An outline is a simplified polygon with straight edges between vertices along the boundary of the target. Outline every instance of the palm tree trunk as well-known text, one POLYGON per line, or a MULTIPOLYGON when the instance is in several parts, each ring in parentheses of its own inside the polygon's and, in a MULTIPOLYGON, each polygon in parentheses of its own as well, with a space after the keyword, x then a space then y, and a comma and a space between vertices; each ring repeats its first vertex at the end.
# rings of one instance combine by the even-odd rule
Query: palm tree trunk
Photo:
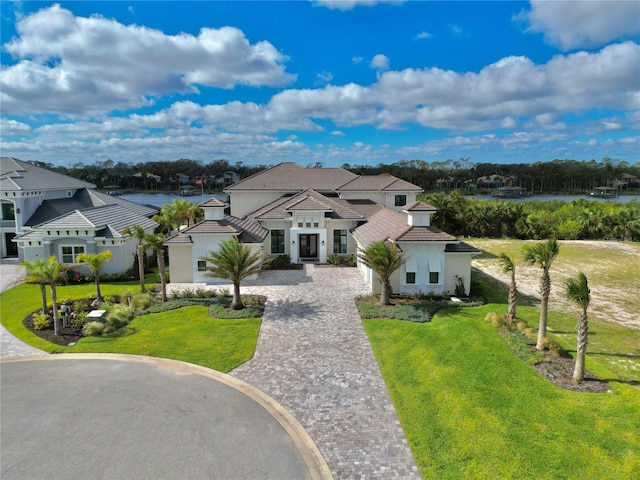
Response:
POLYGON ((100 286, 99 273, 97 272, 95 272, 95 281, 96 289, 97 301, 102 303, 103 302, 103 298, 101 294, 100 286))
POLYGON ((57 294, 55 284, 50 285, 52 301, 53 308, 54 330, 54 335, 58 336, 61 334, 61 330, 60 319, 58 313, 57 294))
POLYGON ((548 301, 551 289, 551 280, 548 271, 546 270, 542 274, 540 294, 541 292, 540 317, 539 322, 538 337, 536 347, 537 350, 543 350, 543 343, 546 336, 548 309, 548 301))
POLYGON ((161 249, 157 253, 157 261, 159 270, 161 285, 161 297, 163 303, 167 301, 166 288, 165 267, 164 254, 161 249))
POLYGON ((46 294, 46 284, 42 283, 40 283, 41 296, 42 300, 42 314, 47 315, 48 315, 47 303, 46 294))
POLYGON ((231 308, 234 310, 240 310, 244 308, 240 292, 240 283, 235 283, 234 281, 233 288, 233 295, 232 299, 231 308))
POLYGON ((381 291, 380 302, 383 305, 388 305, 390 302, 390 296, 389 292, 390 290, 390 286, 389 282, 383 282, 381 291))
POLYGON ((588 340, 588 320, 586 311, 583 311, 579 322, 577 338, 577 350, 575 367, 573 377, 574 383, 580 383, 584 380, 585 366, 585 358, 588 340))
POLYGON ((142 245, 137 245, 138 265, 138 270, 141 292, 141 293, 145 293, 146 289, 145 284, 145 276, 144 271, 145 271, 144 267, 145 253, 142 245))
POLYGON ((517 290, 515 282, 512 282, 510 287, 508 301, 509 304, 508 315, 511 321, 516 318, 517 298, 517 290))

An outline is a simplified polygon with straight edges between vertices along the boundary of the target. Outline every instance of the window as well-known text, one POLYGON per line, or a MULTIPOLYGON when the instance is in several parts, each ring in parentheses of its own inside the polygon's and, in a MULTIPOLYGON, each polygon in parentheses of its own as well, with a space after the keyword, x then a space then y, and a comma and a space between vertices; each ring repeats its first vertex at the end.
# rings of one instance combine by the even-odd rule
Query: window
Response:
POLYGON ((334 230, 333 235, 333 254, 347 254, 347 229, 342 229, 340 230, 334 230))
POLYGON ((429 275, 429 283, 432 284, 438 284, 439 282, 439 272, 430 272, 429 275))
POLYGON ((271 254, 285 254, 285 235, 284 230, 271 230, 271 254))
POLYGON ((407 195, 395 195, 395 206, 402 206, 406 205, 407 201, 407 195))
POLYGON ((306 227, 311 227, 311 218, 310 216, 306 216, 305 221, 306 219, 306 227))
POLYGON ((198 260, 197 263, 197 269, 199 272, 206 271, 206 261, 202 260, 198 260))
POLYGON ((298 216, 297 219, 297 226, 299 227, 303 227, 303 218, 302 216, 298 216))
POLYGON ((77 256, 85 252, 84 246, 62 246, 61 248, 62 264, 74 264, 78 263, 77 260, 77 256))
POLYGON ((416 280, 416 273, 414 272, 406 272, 406 284, 415 284, 416 280))
POLYGON ((313 218, 313 226, 317 228, 318 226, 319 228, 319 217, 315 216, 313 218))
POLYGON ((15 220, 15 211, 13 203, 2 203, 2 219, 5 220, 15 220))

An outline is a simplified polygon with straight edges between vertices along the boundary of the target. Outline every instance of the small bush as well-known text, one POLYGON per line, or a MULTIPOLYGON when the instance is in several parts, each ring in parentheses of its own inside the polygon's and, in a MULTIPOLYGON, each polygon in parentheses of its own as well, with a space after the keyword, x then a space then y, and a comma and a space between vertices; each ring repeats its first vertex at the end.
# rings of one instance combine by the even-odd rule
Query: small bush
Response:
POLYGON ((51 321, 49 316, 42 313, 33 316, 33 319, 34 329, 39 330, 43 330, 49 328, 51 325, 51 321))
POLYGON ((140 293, 142 294, 137 294, 132 297, 131 305, 131 309, 135 311, 148 309, 151 305, 155 303, 155 300, 152 294, 148 293, 140 293))
POLYGON ((119 294, 120 300, 121 303, 125 305, 130 305, 130 300, 134 297, 135 293, 131 290, 127 289, 126 290, 122 290, 119 294))
POLYGON ((529 328, 529 325, 525 322, 521 321, 517 321, 515 325, 518 331, 522 331, 527 328, 529 328))
POLYGON ((490 312, 485 316, 485 320, 492 324, 496 328, 505 328, 507 325, 507 320, 505 314, 499 314, 495 312, 490 312))
POLYGON ((288 254, 283 254, 276 257, 269 257, 264 260, 262 264, 262 270, 268 270, 281 268, 285 268, 291 264, 291 258, 288 254))
POLYGON ((527 337, 532 340, 536 340, 537 338, 538 333, 536 329, 532 327, 528 326, 522 330, 522 333, 527 337))
POLYGON ((543 360, 543 356, 541 352, 538 352, 532 349, 533 342, 526 337, 521 331, 512 331, 510 332, 506 332, 501 334, 508 348, 519 358, 531 366, 541 362, 543 360))
POLYGON ((88 313, 88 312, 84 311, 82 312, 75 312, 71 319, 71 324, 74 328, 79 329, 83 327, 87 317, 88 313))
POLYGON ((119 304, 120 305, 115 305, 108 310, 106 317, 106 327, 104 333, 110 333, 117 330, 122 327, 129 323, 129 321, 134 317, 129 307, 119 304))
POLYGON ((77 313, 86 312, 90 309, 89 308, 85 302, 81 301, 75 301, 73 304, 73 311, 77 313))
POLYGON ((97 336, 102 335, 106 328, 106 326, 104 323, 97 321, 93 321, 85 324, 82 330, 82 334, 85 336, 97 336))
POLYGON ((548 351, 551 356, 558 357, 562 357, 565 353, 564 349, 555 341, 547 337, 545 337, 542 341, 543 350, 548 351))

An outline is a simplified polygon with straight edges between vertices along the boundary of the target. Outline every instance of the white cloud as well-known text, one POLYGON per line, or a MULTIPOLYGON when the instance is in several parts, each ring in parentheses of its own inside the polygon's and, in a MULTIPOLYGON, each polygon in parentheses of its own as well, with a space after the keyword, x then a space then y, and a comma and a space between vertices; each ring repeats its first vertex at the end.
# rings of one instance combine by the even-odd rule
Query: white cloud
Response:
POLYGON ((25 123, 14 120, 11 120, 0 116, 0 130, 3 135, 19 135, 29 133, 31 132, 31 127, 25 123))
POLYGON ((329 72, 324 71, 317 74, 316 75, 316 80, 315 84, 317 85, 330 83, 333 79, 333 74, 329 72))
POLYGON ((372 59, 370 63, 370 67, 379 70, 386 70, 389 68, 389 64, 390 62, 388 57, 383 54, 376 54, 372 59))
POLYGON ((361 63, 364 59, 364 58, 359 56, 355 56, 353 57, 352 58, 352 63, 355 65, 357 65, 361 63))
POLYGON ((331 132, 332 137, 333 136, 337 136, 344 137, 345 135, 345 133, 341 131, 337 130, 335 130, 331 132))
POLYGON ((283 85, 293 81, 296 77, 285 72, 286 57, 269 42, 263 41, 251 44, 242 31, 234 27, 202 28, 197 36, 187 34, 167 35, 160 31, 133 25, 127 26, 100 16, 77 17, 57 4, 20 19, 16 25, 18 35, 4 45, 4 49, 19 61, 14 65, 4 66, 1 84, 3 112, 8 113, 29 113, 44 112, 78 114, 137 107, 148 104, 154 96, 172 93, 196 93, 198 85, 232 88, 236 85, 273 86, 283 85))
POLYGON ((523 11, 513 18, 517 21, 523 22, 527 25, 526 32, 544 33, 544 38, 547 43, 558 46, 564 50, 579 48, 589 48, 602 46, 613 40, 620 39, 640 32, 640 2, 634 1, 555 1, 531 0, 531 10, 523 11))
POLYGON ((404 2, 406 0, 311 0, 314 5, 323 6, 331 9, 335 9, 343 11, 351 10, 358 6, 374 6, 380 4, 391 4, 398 5, 404 2))
POLYGON ((422 31, 415 36, 414 40, 428 39, 434 36, 432 34, 425 31, 422 31))
POLYGON ((453 24, 449 24, 448 27, 451 33, 455 36, 462 36, 464 32, 462 28, 460 26, 453 24))

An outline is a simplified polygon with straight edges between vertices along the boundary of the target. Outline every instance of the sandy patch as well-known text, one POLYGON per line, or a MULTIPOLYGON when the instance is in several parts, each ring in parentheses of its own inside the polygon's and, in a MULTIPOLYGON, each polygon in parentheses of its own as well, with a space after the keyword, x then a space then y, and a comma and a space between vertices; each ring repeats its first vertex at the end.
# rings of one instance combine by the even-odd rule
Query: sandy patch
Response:
MULTIPOLYGON (((615 263, 603 261, 593 262, 585 261, 579 264, 573 264, 562 261, 562 245, 579 244, 600 250, 607 249, 615 250, 618 258, 622 258, 625 268, 635 268, 640 276, 640 246, 632 245, 619 242, 581 241, 561 241, 561 254, 553 264, 550 273, 552 281, 552 288, 549 305, 550 309, 578 315, 580 310, 564 295, 564 281, 582 270, 589 280, 592 297, 589 309, 590 316, 596 317, 600 320, 613 322, 640 331, 640 291, 625 291, 615 285, 615 272, 620 266, 615 263), (600 284, 597 279, 603 275, 609 280, 600 284)), ((516 277, 519 293, 539 299, 539 295, 541 268, 523 265, 518 259, 516 277)), ((510 277, 503 272, 497 258, 480 258, 473 260, 473 266, 506 284, 510 281, 510 277)), ((501 244, 501 240, 491 240, 492 250, 501 244)), ((472 242, 476 246, 481 247, 483 241, 472 242)))

